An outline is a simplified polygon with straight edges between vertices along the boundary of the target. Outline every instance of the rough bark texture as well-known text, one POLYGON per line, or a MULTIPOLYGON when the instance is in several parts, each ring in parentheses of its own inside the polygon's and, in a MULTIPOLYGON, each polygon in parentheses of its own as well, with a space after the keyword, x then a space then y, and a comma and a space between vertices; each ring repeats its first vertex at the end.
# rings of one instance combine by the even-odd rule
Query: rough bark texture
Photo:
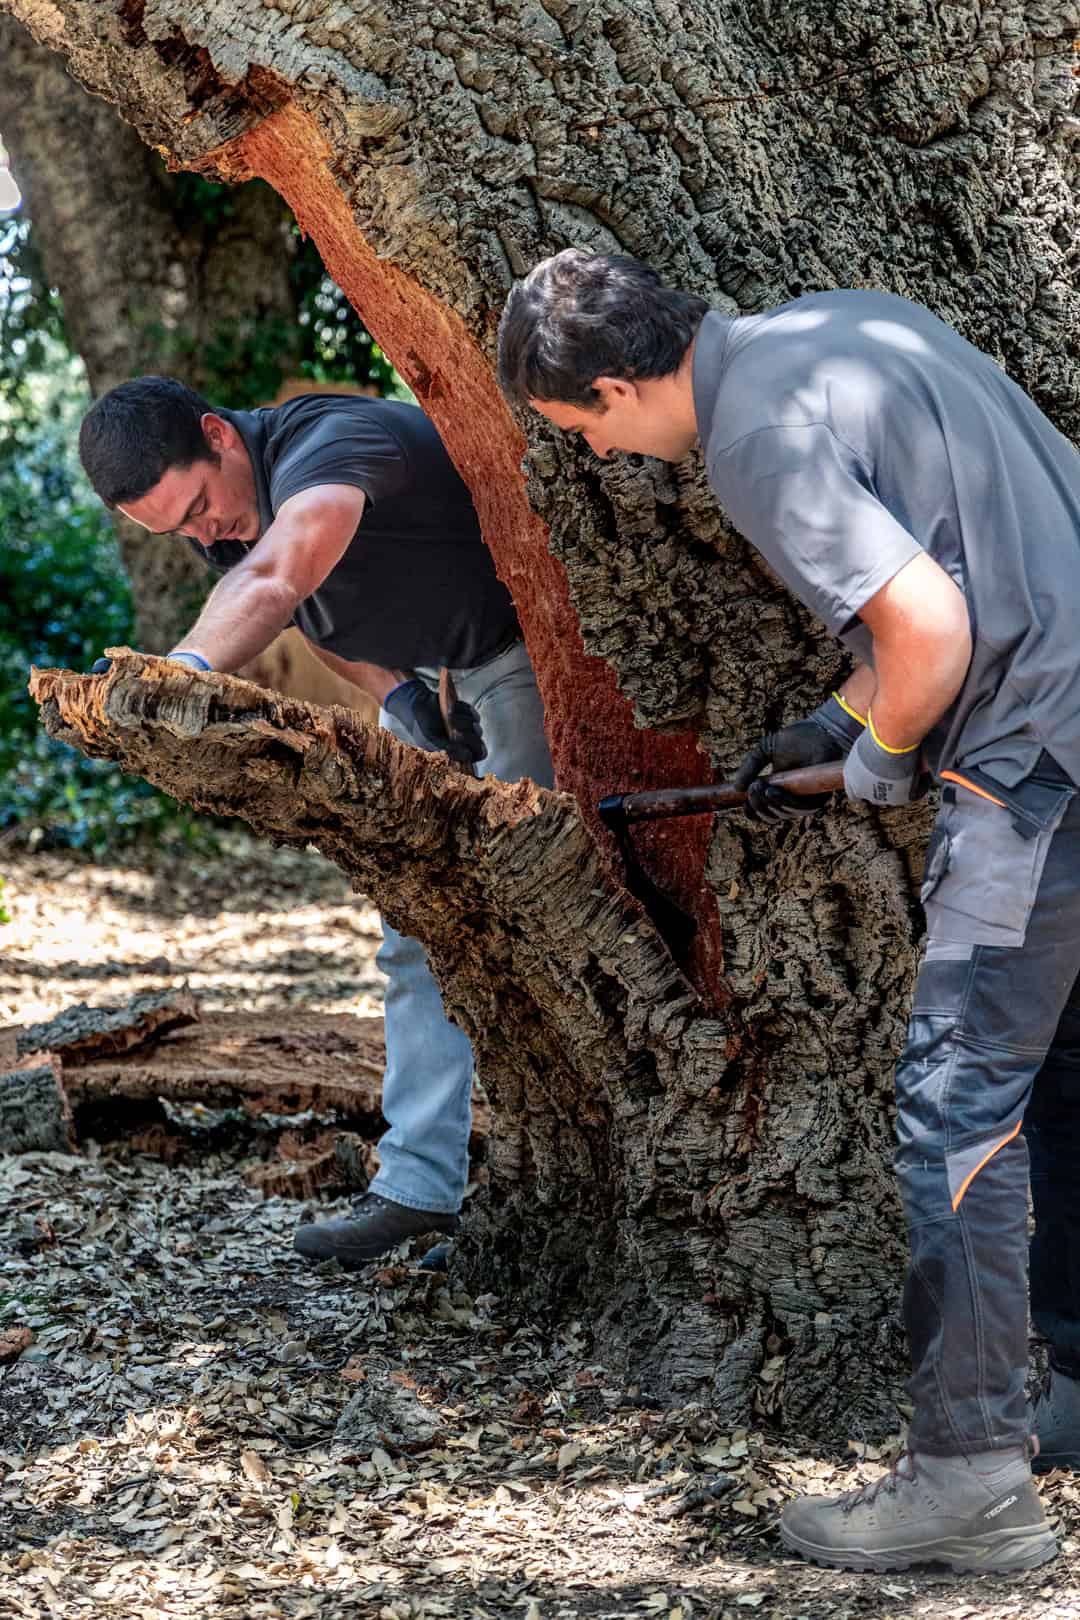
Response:
MULTIPOLYGON (((602 791, 699 777, 690 727, 724 770, 761 729, 812 706, 839 668, 838 653, 725 526, 695 465, 599 464, 530 421, 526 443, 499 400, 490 368, 495 325, 510 279, 568 241, 629 249, 733 311, 759 308, 815 286, 875 284, 922 299, 999 359, 1074 438, 1078 431, 1074 3, 812 0, 782 7, 682 0, 508 0, 494 9, 457 0, 378 8, 332 1, 1 0, 177 163, 266 176, 285 194, 372 330, 432 415, 475 495, 489 543, 516 597, 548 705, 560 784, 586 806, 602 791), (614 681, 652 732, 632 733, 614 681)), ((587 930, 567 945, 552 891, 576 917, 602 873, 582 840, 583 875, 551 882, 557 800, 537 798, 510 838, 544 845, 541 892, 475 890, 464 806, 520 804, 415 764, 424 789, 414 831, 386 806, 365 854, 334 833, 323 846, 431 940, 450 994, 496 1082, 500 1157, 490 1207, 499 1281, 539 1300, 580 1285, 588 1309, 608 1299, 606 1326, 659 1391, 706 1393, 733 1415, 757 1406, 821 1428, 887 1406, 884 1370, 896 1367, 895 1301, 902 1247, 888 1171, 890 1069, 902 1029, 921 921, 914 897, 927 812, 878 817, 845 811, 774 835, 736 819, 718 822, 706 868, 717 905, 695 973, 713 986, 722 927, 728 1003, 722 1023, 681 1001, 653 958, 643 978, 614 967, 611 942, 588 963, 587 930), (442 912, 481 892, 494 920, 482 920, 503 954, 481 955, 490 984, 434 938, 442 912), (529 1020, 509 988, 525 916, 529 949, 569 976, 529 1020), (432 871, 423 915, 410 909, 420 861, 432 871), (786 1363, 758 1383, 766 1356, 786 1363)), ((684 898, 701 885, 705 827, 671 825, 650 852, 653 875, 684 898)), ((294 754, 300 780, 325 756, 318 747, 294 754)), ((134 768, 160 771, 166 762, 150 747, 134 768)))
POLYGON ((63 1083, 60 1059, 47 1055, 44 1060, 0 1075, 0 1153, 17 1153, 40 1151, 71 1152, 73 1147, 72 1114, 63 1083))
MULTIPOLYGON (((325 1191, 363 1191, 379 1162, 375 1144, 387 1125, 380 1108, 385 1057, 382 1019, 293 1012, 284 1026, 266 1013, 212 1012, 184 1025, 163 1024, 154 1035, 126 1046, 121 1041, 133 1011, 146 1015, 149 997, 140 997, 113 1013, 76 1007, 43 1025, 29 1026, 17 1033, 28 1052, 76 1036, 64 1047, 66 1096, 73 1112, 75 1139, 124 1140, 139 1150, 174 1161, 199 1149, 189 1129, 165 1115, 160 1104, 203 1107, 210 1143, 246 1134, 236 1110, 248 1117, 247 1131, 270 1160, 245 1172, 244 1179, 266 1195, 309 1199, 325 1191), (93 1010, 96 1027, 92 1043, 80 1038, 93 1010), (294 1117, 298 1128, 282 1128, 294 1117)), ((469 1149, 475 1166, 482 1164, 491 1127, 491 1107, 475 1098, 469 1149)), ((192 999, 157 997, 163 1003, 192 999)))
POLYGON ((296 1133, 286 1133, 279 1141, 275 1158, 269 1163, 246 1170, 243 1177, 246 1184, 261 1192, 263 1198, 280 1197, 310 1200, 322 1193, 364 1192, 375 1172, 377 1157, 371 1145, 353 1133, 325 1130, 309 1143, 296 1133))
POLYGON ((149 1053, 135 1052, 116 1057, 101 1052, 68 1075, 68 1092, 75 1107, 110 1101, 134 1102, 161 1097, 183 1104, 205 1103, 218 1107, 242 1106, 252 1114, 336 1113, 342 1120, 378 1120, 384 1055, 381 1020, 360 1020, 351 1016, 292 1013, 284 1028, 263 1014, 222 1012, 200 1015, 199 1022, 172 1035, 149 1053))
MULTIPOLYGON (((243 1106, 252 1116, 263 1114, 333 1113, 343 1122, 381 1123, 380 1102, 385 1053, 382 1020, 298 1012, 291 1015, 286 1028, 277 1027, 260 1014, 218 1012, 203 1016, 194 995, 174 991, 138 994, 124 1005, 106 1008, 77 1003, 45 1022, 5 1029, 0 1059, 22 1069, 55 1057, 65 1065, 65 1090, 70 1103, 79 1108, 165 1099, 182 1104, 209 1104, 219 1107, 243 1106)), ((480 1138, 489 1130, 489 1110, 478 1102, 473 1132, 480 1138)))
MULTIPOLYGON (((761 1136, 761 1055, 734 1028, 709 1017, 634 899, 612 884, 578 807, 569 795, 470 778, 362 723, 350 712, 291 703, 227 676, 194 676, 166 662, 120 652, 105 679, 39 671, 31 685, 50 733, 148 778, 189 803, 243 818, 276 841, 319 846, 403 930, 425 941, 450 1010, 469 1034, 495 1115, 489 1147, 490 1199, 471 1220, 464 1253, 476 1281, 515 1289, 533 1306, 602 1306, 601 1341, 661 1395, 707 1394, 731 1415, 746 1414, 767 1354, 798 1353, 798 1377, 785 1400, 789 1418, 822 1424, 857 1409, 867 1421, 886 1421, 880 1381, 861 1360, 868 1344, 895 1362, 894 1328, 880 1307, 899 1258, 895 1223, 882 1217, 856 1225, 837 1199, 842 1190, 882 1186, 883 1121, 863 1127, 854 1142, 845 1123, 811 1116, 801 1095, 775 1098, 776 1141, 761 1136), (829 1125, 830 1172, 822 1171, 812 1134, 829 1125)), ((775 1364, 760 1392, 763 1404, 786 1398, 775 1364)))
POLYGON ((83 1003, 70 1007, 46 1022, 21 1027, 16 1032, 16 1050, 21 1059, 36 1053, 58 1053, 68 1066, 86 1064, 103 1057, 140 1051, 172 1031, 197 1022, 199 1015, 196 999, 187 993, 139 994, 124 1006, 111 1008, 92 1007, 83 1003))

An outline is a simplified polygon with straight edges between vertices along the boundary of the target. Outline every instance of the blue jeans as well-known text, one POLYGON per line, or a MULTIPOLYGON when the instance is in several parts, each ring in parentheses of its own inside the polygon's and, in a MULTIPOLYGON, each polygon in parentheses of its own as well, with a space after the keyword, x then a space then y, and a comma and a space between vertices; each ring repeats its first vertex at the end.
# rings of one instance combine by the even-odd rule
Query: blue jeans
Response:
POLYGON ((1030 1295, 1034 1321, 1060 1356, 1080 1354, 1080 1034, 1080 797, 1046 753, 1033 776, 1010 791, 977 772, 960 772, 946 788, 928 847, 924 890, 928 940, 914 995, 906 1046, 897 1069, 897 1166, 911 1244, 903 1310, 914 1369, 909 1387, 915 1408, 908 1439, 913 1451, 953 1456, 1020 1445, 1032 1431, 1024 1390, 1027 1360, 1029 1145, 1036 1232, 1031 1246, 1030 1295))
MULTIPOLYGON (((450 1214, 459 1210, 467 1181, 473 1066, 472 1047, 462 1030, 447 1019, 423 946, 384 923, 384 942, 375 959, 388 980, 385 998, 386 1064, 381 1108, 389 1126, 379 1143, 380 1167, 371 1189, 401 1205, 450 1214)), ((459 697, 478 710, 487 753, 476 770, 511 783, 527 776, 543 787, 553 786, 553 769, 545 736, 541 701, 524 643, 518 642, 480 667, 451 670, 459 697)), ((380 726, 402 737, 392 717, 380 710, 380 726)), ((438 670, 422 669, 415 673, 437 688, 438 670)))

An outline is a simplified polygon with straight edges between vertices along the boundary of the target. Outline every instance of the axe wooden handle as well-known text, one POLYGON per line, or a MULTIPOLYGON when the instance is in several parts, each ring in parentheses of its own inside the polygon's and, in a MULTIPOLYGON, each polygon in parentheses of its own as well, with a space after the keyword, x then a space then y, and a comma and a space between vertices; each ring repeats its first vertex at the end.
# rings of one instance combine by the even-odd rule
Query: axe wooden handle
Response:
MULTIPOLYGON (((600 801, 599 813, 607 825, 672 818, 679 816, 710 813, 738 807, 746 802, 747 794, 729 782, 611 796, 600 801)), ((843 785, 843 760, 772 774, 761 778, 798 795, 814 795, 839 790, 843 785)))
MULTIPOLYGON (((441 715, 448 737, 455 741, 460 740, 460 733, 452 722, 453 707, 457 701, 457 692, 449 668, 441 668, 439 672, 438 689, 438 697, 441 715)), ((467 761, 450 761, 454 767, 464 774, 473 775, 472 767, 467 761)))
POLYGON ((456 689, 449 669, 441 668, 439 673, 438 686, 438 695, 441 714, 448 735, 455 739, 457 734, 451 723, 451 717, 453 706, 457 699, 456 689))

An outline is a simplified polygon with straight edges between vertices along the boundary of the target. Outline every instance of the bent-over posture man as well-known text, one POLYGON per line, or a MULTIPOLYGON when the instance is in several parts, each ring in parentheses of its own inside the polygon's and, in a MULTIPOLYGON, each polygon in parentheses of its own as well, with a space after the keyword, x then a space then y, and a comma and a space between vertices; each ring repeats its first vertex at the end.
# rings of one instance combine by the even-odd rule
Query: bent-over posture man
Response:
POLYGON ((924 791, 923 756, 943 788, 922 888, 928 933, 898 1077, 898 1173, 909 1230, 910 1266, 902 1305, 914 1366, 908 1451, 893 1472, 864 1491, 792 1503, 781 1521, 785 1543, 819 1562, 881 1569, 940 1559, 957 1568, 1022 1569, 1052 1557, 1056 1547, 1030 1476, 1032 1420, 1026 1405, 1029 1151, 1037 1229, 1030 1255, 1033 1319, 1052 1344, 1052 1379, 1034 1414, 1042 1466, 1080 1463, 1080 808, 1080 673, 1076 605, 1080 600, 1080 457, 1004 371, 921 306, 882 292, 836 291, 809 295, 758 315, 732 319, 671 288, 638 261, 568 250, 541 264, 512 293, 501 324, 500 373, 504 390, 606 456, 619 449, 678 461, 700 440, 712 488, 735 525, 859 661, 851 678, 814 713, 759 741, 738 772, 754 813, 774 822, 806 813, 806 804, 770 786, 764 772, 843 758, 847 795, 881 806, 904 805, 924 791))
MULTIPOLYGON (((153 532, 181 534, 210 566, 223 572, 195 625, 170 656, 203 670, 233 671, 258 655, 284 627, 294 623, 326 664, 379 700, 381 725, 406 743, 476 762, 501 779, 553 783, 540 699, 509 593, 498 578, 470 497, 432 425, 420 410, 406 403, 358 396, 309 395, 253 412, 216 409, 177 380, 146 376, 120 385, 97 401, 82 423, 79 453, 101 500, 153 532), (450 742, 440 712, 436 686, 441 667, 451 669, 460 701, 451 719, 461 741, 450 742)), ((381 1107, 390 1127, 379 1142, 380 1169, 349 1220, 300 1226, 294 1244, 301 1255, 353 1267, 381 1255, 412 1234, 454 1231, 467 1179, 473 1057, 466 1035, 446 1018, 423 948, 386 925, 377 961, 388 978, 385 1001, 386 1063, 381 1107)))

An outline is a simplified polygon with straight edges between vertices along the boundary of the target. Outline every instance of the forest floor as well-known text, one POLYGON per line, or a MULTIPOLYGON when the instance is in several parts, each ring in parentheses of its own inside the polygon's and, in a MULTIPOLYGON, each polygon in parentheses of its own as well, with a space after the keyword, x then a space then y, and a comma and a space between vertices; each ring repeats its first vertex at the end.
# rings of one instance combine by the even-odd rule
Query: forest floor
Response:
MULTIPOLYGON (((505 1315, 497 1294, 470 1299, 449 1277, 419 1269, 414 1254, 352 1274, 303 1266, 289 1247, 300 1214, 345 1212, 345 1200, 307 1207, 245 1186, 241 1150, 196 1154, 170 1165, 118 1143, 86 1143, 79 1155, 40 1153, 0 1158, 0 1328, 28 1327, 33 1345, 0 1373, 0 1617, 10 1617, 301 1617, 649 1620, 890 1620, 1007 1620, 1080 1616, 1080 1493, 1070 1476, 1052 1475, 1041 1487, 1063 1543, 1056 1563, 1018 1578, 958 1577, 934 1570, 880 1577, 816 1569, 784 1553, 775 1528, 779 1509, 793 1492, 850 1488, 882 1468, 856 1437, 838 1436, 834 1454, 764 1430, 722 1430, 706 1408, 652 1411, 591 1356, 585 1328, 571 1321, 555 1331, 505 1315)), ((206 1009, 251 1010, 284 1027, 295 1010, 379 1017, 378 918, 318 856, 275 852, 237 836, 223 855, 159 855, 152 864, 100 865, 61 853, 3 853, 10 924, 0 929, 0 1024, 38 1021, 77 1001, 124 1002, 136 991, 189 985, 206 1009)))

